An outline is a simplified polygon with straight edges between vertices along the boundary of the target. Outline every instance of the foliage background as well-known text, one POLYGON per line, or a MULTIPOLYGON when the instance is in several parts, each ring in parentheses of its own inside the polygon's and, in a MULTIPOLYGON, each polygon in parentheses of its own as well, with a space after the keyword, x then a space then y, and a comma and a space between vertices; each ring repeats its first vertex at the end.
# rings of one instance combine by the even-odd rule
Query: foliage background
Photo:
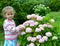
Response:
MULTIPOLYGON (((11 6, 15 9, 16 13, 15 14, 14 19, 16 23, 16 25, 18 25, 22 23, 27 20, 26 18, 27 14, 31 14, 34 13, 33 8, 35 5, 42 3, 46 5, 47 6, 49 6, 52 11, 51 12, 51 13, 46 14, 46 20, 48 20, 50 18, 54 18, 56 21, 54 25, 55 26, 57 31, 58 31, 57 35, 59 36, 59 41, 60 39, 60 0, 32 0, 34 1, 30 0, 0 0, 0 42, 3 42, 1 43, 0 44, 2 44, 2 46, 3 46, 4 37, 3 28, 3 23, 4 19, 1 14, 2 9, 6 6, 11 6)), ((57 46, 60 46, 59 42, 58 40, 57 46)))

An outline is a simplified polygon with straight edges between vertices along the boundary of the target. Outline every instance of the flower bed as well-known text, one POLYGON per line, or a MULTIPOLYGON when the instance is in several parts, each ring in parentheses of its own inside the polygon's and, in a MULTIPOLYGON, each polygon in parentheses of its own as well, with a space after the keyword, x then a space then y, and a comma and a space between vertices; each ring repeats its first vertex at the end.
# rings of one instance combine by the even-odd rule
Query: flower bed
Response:
POLYGON ((21 36, 19 37, 19 41, 21 45, 22 46, 49 46, 47 45, 52 46, 56 46, 56 42, 58 41, 58 37, 57 36, 55 31, 54 33, 55 30, 53 29, 55 29, 53 25, 55 21, 54 19, 51 19, 47 21, 45 20, 45 16, 41 16, 34 14, 30 14, 32 15, 27 15, 27 19, 30 19, 26 21, 22 24, 25 26, 25 30, 21 32, 21 36), (51 42, 52 42, 52 43, 51 44, 51 42))

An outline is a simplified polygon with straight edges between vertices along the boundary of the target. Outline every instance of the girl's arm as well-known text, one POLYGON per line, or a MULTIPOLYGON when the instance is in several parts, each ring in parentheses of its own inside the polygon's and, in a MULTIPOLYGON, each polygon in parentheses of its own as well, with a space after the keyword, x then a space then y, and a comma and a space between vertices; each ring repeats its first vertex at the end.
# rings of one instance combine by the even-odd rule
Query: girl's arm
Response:
POLYGON ((23 27, 19 25, 20 26, 15 27, 17 26, 14 26, 14 24, 12 24, 4 22, 3 26, 5 30, 6 29, 8 31, 13 33, 14 32, 18 32, 22 30, 23 28, 23 27))
POLYGON ((20 30, 18 26, 16 27, 15 28, 14 24, 4 23, 3 27, 6 29, 8 30, 6 31, 13 32, 18 32, 20 30))

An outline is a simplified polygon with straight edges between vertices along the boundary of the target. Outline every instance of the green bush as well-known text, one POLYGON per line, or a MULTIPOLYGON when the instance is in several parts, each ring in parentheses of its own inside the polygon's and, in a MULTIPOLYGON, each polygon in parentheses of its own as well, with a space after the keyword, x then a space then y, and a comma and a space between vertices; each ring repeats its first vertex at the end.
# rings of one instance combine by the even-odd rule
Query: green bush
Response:
POLYGON ((3 31, 3 25, 4 19, 2 19, 4 18, 0 19, 0 31, 4 32, 3 31))
POLYGON ((16 21, 17 19, 19 23, 20 20, 22 24, 25 20, 28 20, 26 18, 27 14, 31 14, 34 13, 33 9, 32 8, 36 5, 44 2, 44 0, 32 0, 34 1, 30 0, 20 0, 20 10, 19 15, 21 16, 17 16, 17 17, 16 21))
POLYGON ((28 46, 31 46, 31 44, 33 44, 33 46, 48 46, 49 45, 49 46, 57 46, 57 44, 59 39, 58 39, 59 38, 57 35, 57 34, 58 33, 57 30, 55 29, 56 28, 54 23, 55 23, 55 21, 54 18, 50 18, 45 16, 46 17, 38 16, 38 15, 32 14, 27 16, 28 19, 31 19, 23 23, 23 25, 25 25, 26 27, 25 27, 25 30, 21 32, 21 36, 19 37, 19 42, 21 46, 27 46, 28 45, 28 46), (53 36, 57 36, 58 38, 55 39, 55 40, 52 40, 52 38, 53 36), (50 37, 46 35, 46 32, 50 32, 52 35, 51 35, 49 33, 50 37), (45 38, 48 38, 44 40, 44 38, 43 37, 46 36, 45 38), (41 41, 39 41, 41 38, 42 42, 41 41), (37 22, 37 24, 34 23, 37 22), (37 36, 39 37, 38 39, 37 36), (48 18, 47 20, 46 18, 48 18), (47 25, 45 25, 46 23, 47 25), (41 36, 40 38, 39 36, 41 36), (45 40, 47 40, 46 42, 45 40), (38 19, 38 18, 40 18, 38 19), (53 19, 51 20, 51 19, 53 19), (53 21, 52 21, 53 20, 53 21), (43 39, 42 38, 43 38, 43 39), (58 40, 57 40, 58 39, 58 40), (44 40, 44 41, 43 40, 44 40))
POLYGON ((59 11, 60 9, 60 0, 45 0, 45 4, 49 6, 52 10, 53 11, 59 11))
POLYGON ((20 4, 20 6, 19 10, 20 8, 19 12, 17 11, 18 12, 15 17, 15 21, 16 19, 18 24, 23 23, 26 19, 27 21, 26 16, 28 14, 29 14, 33 13, 33 9, 32 11, 33 6, 37 3, 32 4, 34 3, 22 3, 24 4, 20 4), (17 17, 17 15, 18 15, 18 16, 17 17))
POLYGON ((52 25, 55 27, 55 31, 53 32, 57 32, 57 37, 58 35, 59 39, 57 43, 57 46, 60 46, 59 42, 60 44, 60 12, 52 12, 48 14, 47 14, 45 19, 46 19, 47 22, 50 18, 53 18, 55 20, 55 24, 52 25))
POLYGON ((50 10, 49 6, 45 6, 44 4, 40 4, 35 6, 34 5, 33 11, 34 9, 34 13, 44 16, 48 13, 51 12, 51 8, 50 10))
MULTIPOLYGON (((52 31, 52 32, 55 36, 58 36, 58 40, 57 41, 51 41, 51 39, 45 43, 40 44, 40 46, 48 46, 49 45, 49 46, 60 46, 59 42, 60 43, 60 12, 52 12, 47 14, 46 16, 44 17, 44 20, 42 21, 40 23, 42 22, 42 23, 47 23, 47 22, 50 22, 50 24, 52 24, 54 28, 53 30, 50 30, 50 31, 52 31), (50 19, 54 19, 53 23, 49 21, 50 19)), ((26 44, 29 44, 30 42, 27 41, 27 38, 28 36, 32 36, 32 37, 38 34, 41 34, 42 32, 41 33, 38 33, 36 34, 36 33, 34 33, 32 32, 32 33, 26 33, 26 34, 19 37, 19 40, 18 39, 19 42, 22 46, 26 46, 26 44)), ((34 30, 33 28, 36 28, 37 26, 36 27, 31 27, 34 30)), ((35 45, 39 43, 36 42, 36 44, 35 44, 35 42, 34 43, 35 45)), ((30 26, 28 26, 29 28, 30 26)), ((44 33, 43 34, 44 35, 44 33)), ((46 31, 46 30, 45 30, 46 31)), ((49 31, 49 30, 48 30, 49 31)))
POLYGON ((32 0, 34 1, 30 0, 20 0, 21 3, 34 3, 32 2, 40 3, 44 3, 44 0, 32 0))
POLYGON ((59 34, 60 36, 60 12, 52 12, 48 14, 47 14, 45 19, 46 19, 47 22, 51 17, 52 20, 52 17, 55 21, 55 24, 54 25, 57 29, 56 33, 57 31, 58 33, 56 34, 59 34))

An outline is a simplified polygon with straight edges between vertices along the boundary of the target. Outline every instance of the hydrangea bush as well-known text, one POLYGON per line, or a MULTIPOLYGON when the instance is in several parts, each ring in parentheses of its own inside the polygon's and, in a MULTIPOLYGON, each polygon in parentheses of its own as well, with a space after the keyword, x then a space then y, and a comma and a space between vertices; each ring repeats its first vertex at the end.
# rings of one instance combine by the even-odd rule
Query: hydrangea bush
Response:
POLYGON ((34 14, 30 14, 32 15, 27 15, 27 19, 30 19, 26 21, 22 24, 26 27, 25 28, 24 31, 21 32, 21 36, 19 38, 19 42, 21 46, 56 46, 56 41, 58 41, 58 38, 55 32, 53 31, 55 31, 54 28, 53 23, 54 25, 55 20, 53 19, 48 20, 50 21, 46 21, 45 18, 44 20, 45 16, 41 16, 34 14), (51 43, 52 42, 54 43, 51 43))
POLYGON ((44 16, 52 10, 49 8, 50 7, 43 4, 39 4, 39 5, 34 6, 33 11, 34 9, 34 13, 44 16))

